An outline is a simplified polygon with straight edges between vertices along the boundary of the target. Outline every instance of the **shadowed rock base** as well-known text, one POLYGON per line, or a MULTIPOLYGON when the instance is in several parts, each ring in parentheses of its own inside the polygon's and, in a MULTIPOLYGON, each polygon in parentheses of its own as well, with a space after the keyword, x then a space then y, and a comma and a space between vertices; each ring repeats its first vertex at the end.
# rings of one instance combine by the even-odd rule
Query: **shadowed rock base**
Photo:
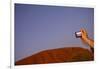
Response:
POLYGON ((16 62, 15 61, 15 65, 22 65, 37 64, 41 64, 54 63, 58 63, 69 62, 73 62, 86 61, 90 61, 94 60, 94 54, 90 51, 86 49, 78 47, 69 47, 65 48, 61 48, 48 50, 42 51, 38 53, 31 56, 25 58, 16 62))

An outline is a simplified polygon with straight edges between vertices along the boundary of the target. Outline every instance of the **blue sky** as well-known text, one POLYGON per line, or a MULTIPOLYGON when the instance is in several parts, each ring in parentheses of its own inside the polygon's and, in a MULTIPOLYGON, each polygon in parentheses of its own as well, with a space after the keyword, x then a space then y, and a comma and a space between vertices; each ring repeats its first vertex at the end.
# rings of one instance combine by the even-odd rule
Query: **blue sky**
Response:
POLYGON ((82 28, 84 28, 88 31, 89 37, 93 39, 94 32, 93 27, 94 29, 94 9, 92 8, 73 7, 69 7, 51 6, 44 5, 20 4, 15 4, 15 61, 16 61, 31 55, 43 50, 50 49, 59 48, 64 47, 77 46, 88 48, 87 46, 84 46, 79 38, 76 38, 74 33, 82 28))

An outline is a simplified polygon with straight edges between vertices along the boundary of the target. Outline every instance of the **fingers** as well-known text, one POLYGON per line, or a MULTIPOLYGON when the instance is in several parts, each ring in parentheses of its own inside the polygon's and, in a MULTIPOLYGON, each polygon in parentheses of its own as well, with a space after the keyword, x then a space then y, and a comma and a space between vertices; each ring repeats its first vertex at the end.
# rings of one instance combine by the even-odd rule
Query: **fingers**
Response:
POLYGON ((88 35, 86 30, 82 28, 80 31, 82 32, 82 36, 81 38, 85 43, 88 38, 88 35))
POLYGON ((83 30, 84 29, 79 30, 83 33, 84 33, 83 30))
POLYGON ((86 30, 82 28, 80 31, 81 31, 83 35, 87 35, 87 31, 86 30))

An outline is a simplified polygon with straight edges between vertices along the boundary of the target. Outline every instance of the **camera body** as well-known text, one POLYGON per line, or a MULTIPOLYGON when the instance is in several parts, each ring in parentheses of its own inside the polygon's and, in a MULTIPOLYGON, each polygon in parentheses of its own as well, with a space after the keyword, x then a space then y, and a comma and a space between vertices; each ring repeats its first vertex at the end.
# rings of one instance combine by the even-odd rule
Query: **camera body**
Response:
POLYGON ((76 39, 77 38, 81 38, 82 36, 82 32, 78 31, 80 32, 75 32, 76 39))

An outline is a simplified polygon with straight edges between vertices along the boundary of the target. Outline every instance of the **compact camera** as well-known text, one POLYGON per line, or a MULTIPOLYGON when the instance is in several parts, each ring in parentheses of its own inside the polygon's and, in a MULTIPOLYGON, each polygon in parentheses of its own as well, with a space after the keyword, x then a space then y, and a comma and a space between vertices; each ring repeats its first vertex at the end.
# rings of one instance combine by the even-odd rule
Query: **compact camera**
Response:
POLYGON ((76 39, 77 38, 83 37, 82 36, 82 32, 78 31, 80 32, 75 32, 76 39))

